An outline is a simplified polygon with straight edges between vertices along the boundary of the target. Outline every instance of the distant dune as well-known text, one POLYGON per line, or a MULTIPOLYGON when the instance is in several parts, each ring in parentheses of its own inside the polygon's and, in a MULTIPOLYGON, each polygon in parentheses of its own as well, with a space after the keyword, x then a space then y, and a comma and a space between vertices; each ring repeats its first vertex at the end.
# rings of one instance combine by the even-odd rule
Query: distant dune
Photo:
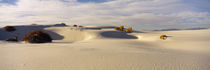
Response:
POLYGON ((114 30, 114 26, 92 26, 76 27, 55 25, 39 25, 35 26, 13 26, 17 29, 13 32, 8 32, 1 28, 0 31, 0 66, 0 70, 210 70, 210 60, 209 62, 210 54, 210 42, 210 29, 201 29, 180 30, 172 29, 168 30, 152 31, 133 31, 132 33, 128 33, 121 31, 114 30), (47 33, 53 38, 53 42, 51 43, 36 44, 22 43, 21 40, 25 34, 32 31, 37 29, 41 30, 47 33), (17 34, 19 42, 8 42, 3 40, 13 37, 17 34), (160 35, 166 34, 169 37, 165 40, 160 39, 160 35))
POLYGON ((166 29, 154 30, 152 31, 172 31, 185 30, 204 30, 209 28, 191 28, 181 29, 177 29, 173 28, 175 29, 166 29))

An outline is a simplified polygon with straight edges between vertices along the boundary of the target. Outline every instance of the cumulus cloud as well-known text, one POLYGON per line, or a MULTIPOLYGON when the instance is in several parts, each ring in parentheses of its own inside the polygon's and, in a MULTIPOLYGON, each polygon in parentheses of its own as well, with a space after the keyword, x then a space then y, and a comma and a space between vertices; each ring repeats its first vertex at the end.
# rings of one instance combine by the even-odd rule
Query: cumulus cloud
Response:
POLYGON ((132 26, 136 28, 143 28, 147 29, 152 28, 156 29, 159 28, 174 28, 197 27, 207 27, 210 25, 209 22, 210 17, 209 16, 209 12, 207 11, 200 11, 198 7, 195 4, 183 2, 183 0, 108 0, 103 2, 97 3, 99 2, 80 2, 76 0, 20 0, 15 4, 17 5, 12 5, 4 4, 0 3, 0 24, 29 24, 33 23, 44 24, 51 24, 63 22, 70 24, 93 25, 123 25, 132 26))

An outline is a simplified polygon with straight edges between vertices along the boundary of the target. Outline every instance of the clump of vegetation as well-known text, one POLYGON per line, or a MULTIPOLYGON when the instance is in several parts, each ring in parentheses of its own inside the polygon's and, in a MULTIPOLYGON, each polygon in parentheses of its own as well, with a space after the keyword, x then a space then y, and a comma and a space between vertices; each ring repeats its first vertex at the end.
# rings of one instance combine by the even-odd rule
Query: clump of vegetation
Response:
POLYGON ((52 42, 52 39, 50 35, 41 31, 42 30, 34 30, 34 31, 27 33, 22 40, 23 41, 25 41, 31 43, 43 43, 52 42))
POLYGON ((61 23, 61 25, 66 26, 66 24, 65 23, 61 23))
POLYGON ((66 26, 66 24, 65 23, 62 23, 58 24, 53 25, 55 26, 66 26))
POLYGON ((73 27, 77 27, 77 25, 73 25, 73 27))
POLYGON ((129 28, 125 30, 125 32, 130 33, 132 32, 132 27, 129 27, 129 28))
POLYGON ((132 27, 127 28, 127 29, 123 27, 125 26, 119 26, 121 27, 116 27, 113 29, 120 31, 125 31, 127 33, 131 33, 132 31, 132 27))
POLYGON ((16 30, 15 27, 11 26, 8 26, 4 27, 5 30, 9 32, 12 32, 16 30))
POLYGON ((120 26, 120 31, 123 31, 124 30, 124 26, 120 26))
POLYGON ((114 29, 119 31, 123 31, 124 30, 124 26, 119 26, 121 27, 115 27, 114 29))
POLYGON ((83 28, 81 27, 84 27, 80 25, 79 27, 83 28))
POLYGON ((35 26, 38 24, 33 23, 30 25, 35 26))
POLYGON ((162 35, 161 34, 160 39, 165 40, 167 39, 167 35, 162 35))
POLYGON ((17 42, 18 40, 18 36, 13 37, 15 38, 9 38, 5 41, 10 41, 17 42))
POLYGON ((115 27, 114 29, 120 31, 120 28, 119 27, 115 27))

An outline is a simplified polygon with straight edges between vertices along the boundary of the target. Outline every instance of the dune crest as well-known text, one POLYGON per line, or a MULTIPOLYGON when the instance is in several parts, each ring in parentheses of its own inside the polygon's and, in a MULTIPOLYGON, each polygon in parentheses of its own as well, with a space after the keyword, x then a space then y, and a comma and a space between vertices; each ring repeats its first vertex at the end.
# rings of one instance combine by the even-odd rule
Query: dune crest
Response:
POLYGON ((70 27, 51 27, 49 28, 45 28, 45 30, 50 31, 49 33, 48 31, 48 33, 52 36, 53 40, 58 40, 56 41, 60 40, 60 42, 73 42, 87 40, 91 39, 91 34, 87 31, 83 30, 82 28, 70 27), (61 38, 54 34, 50 33, 51 32, 55 32, 56 33, 59 35, 60 35, 64 38, 61 38))

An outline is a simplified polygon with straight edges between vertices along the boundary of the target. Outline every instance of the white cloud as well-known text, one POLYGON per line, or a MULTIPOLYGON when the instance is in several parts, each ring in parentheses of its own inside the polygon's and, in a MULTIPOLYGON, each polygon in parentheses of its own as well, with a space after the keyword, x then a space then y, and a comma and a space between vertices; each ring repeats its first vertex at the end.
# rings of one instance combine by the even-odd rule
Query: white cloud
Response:
POLYGON ((75 0, 19 0, 17 4, 18 5, 12 5, 0 4, 0 24, 9 23, 19 24, 22 23, 27 23, 29 24, 34 23, 47 24, 65 22, 71 24, 81 24, 85 25, 90 24, 107 25, 111 24, 112 25, 120 25, 122 24, 130 26, 143 27, 160 28, 163 27, 178 27, 182 26, 184 27, 191 26, 190 23, 193 26, 197 25, 196 26, 208 25, 210 21, 209 12, 203 12, 197 11, 196 7, 194 7, 188 4, 183 3, 181 0, 117 0, 101 3, 80 3, 75 0))

